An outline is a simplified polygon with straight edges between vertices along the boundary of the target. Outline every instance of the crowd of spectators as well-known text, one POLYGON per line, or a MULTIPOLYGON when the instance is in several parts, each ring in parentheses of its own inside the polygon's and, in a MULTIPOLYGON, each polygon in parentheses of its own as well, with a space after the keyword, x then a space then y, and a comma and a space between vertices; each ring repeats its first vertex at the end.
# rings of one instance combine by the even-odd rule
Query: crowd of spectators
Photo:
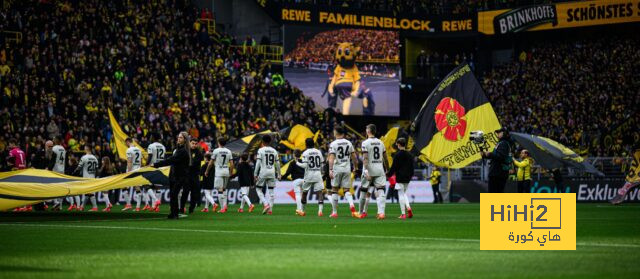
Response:
POLYGON ((506 124, 511 130, 549 137, 590 156, 628 156, 633 143, 640 138, 640 132, 637 128, 618 133, 612 133, 616 128, 637 117, 640 104, 640 81, 637 77, 637 71, 640 67, 640 42, 639 38, 621 37, 612 35, 586 39, 536 43, 519 53, 512 62, 494 68, 484 76, 483 85, 502 123, 506 124))
POLYGON ((306 32, 299 37, 296 42, 296 47, 292 50, 285 54, 285 60, 289 61, 298 62, 316 63, 321 62, 331 62, 335 60, 336 48, 338 43, 345 42, 349 42, 360 48, 360 52, 358 55, 358 60, 393 60, 398 61, 399 57, 399 32, 391 31, 356 29, 338 29, 336 30, 324 31, 313 35, 306 32))
MULTIPOLYGON (((182 130, 208 142, 221 135, 236 138, 265 129, 276 131, 298 123, 321 130, 326 136, 342 115, 331 111, 318 113, 313 102, 286 82, 279 87, 271 83, 271 66, 246 48, 230 47, 231 37, 223 36, 222 43, 211 41, 204 27, 195 24, 201 13, 185 0, 149 1, 103 1, 97 0, 56 2, 34 1, 14 1, 10 11, 3 11, 4 26, 23 33, 22 43, 2 48, 0 58, 0 127, 0 151, 4 155, 9 139, 15 138, 30 159, 43 145, 44 140, 60 136, 70 153, 80 151, 85 144, 93 147, 98 156, 113 156, 112 134, 108 117, 108 108, 113 111, 125 133, 138 139, 142 146, 157 140, 172 150, 176 134, 182 130)), ((0 155, 0 165, 6 157, 0 155)))

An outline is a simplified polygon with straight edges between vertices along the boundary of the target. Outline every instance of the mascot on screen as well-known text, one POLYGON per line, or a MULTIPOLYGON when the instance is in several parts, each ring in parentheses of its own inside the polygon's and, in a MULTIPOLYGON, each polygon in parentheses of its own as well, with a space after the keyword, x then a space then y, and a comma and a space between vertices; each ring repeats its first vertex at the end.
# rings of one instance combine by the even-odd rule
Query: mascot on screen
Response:
POLYGON ((354 46, 352 43, 344 42, 338 44, 335 56, 337 64, 333 72, 333 75, 327 87, 329 93, 328 100, 328 106, 335 109, 337 105, 337 98, 340 97, 343 101, 342 112, 345 116, 351 114, 351 106, 352 98, 356 97, 363 100, 363 115, 375 115, 375 105, 372 93, 370 89, 366 88, 361 80, 358 68, 356 64, 357 55, 359 54, 360 48, 354 46))

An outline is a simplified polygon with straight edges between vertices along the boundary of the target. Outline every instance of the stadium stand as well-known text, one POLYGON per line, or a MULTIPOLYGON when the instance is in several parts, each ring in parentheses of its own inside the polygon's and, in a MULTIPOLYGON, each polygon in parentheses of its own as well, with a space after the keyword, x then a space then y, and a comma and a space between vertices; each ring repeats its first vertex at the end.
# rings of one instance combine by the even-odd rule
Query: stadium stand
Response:
POLYGON ((220 44, 211 39, 205 29, 197 23, 202 13, 184 1, 169 1, 163 5, 153 2, 115 2, 91 0, 75 2, 15 1, 5 16, 10 19, 6 28, 23 33, 22 45, 10 44, 2 50, 0 85, 2 92, 0 118, 2 129, 0 136, 0 149, 4 155, 8 139, 17 138, 30 159, 43 144, 44 140, 62 135, 66 147, 73 152, 78 151, 86 144, 94 145, 98 156, 113 156, 107 108, 111 108, 126 134, 136 136, 144 147, 153 139, 159 140, 171 150, 174 143, 169 139, 180 131, 187 130, 191 135, 210 141, 220 135, 238 137, 266 129, 277 131, 298 122, 315 128, 328 136, 335 123, 341 121, 341 116, 332 111, 316 112, 314 103, 289 85, 275 86, 271 83, 270 66, 248 48, 230 46, 232 39, 223 34, 220 44))

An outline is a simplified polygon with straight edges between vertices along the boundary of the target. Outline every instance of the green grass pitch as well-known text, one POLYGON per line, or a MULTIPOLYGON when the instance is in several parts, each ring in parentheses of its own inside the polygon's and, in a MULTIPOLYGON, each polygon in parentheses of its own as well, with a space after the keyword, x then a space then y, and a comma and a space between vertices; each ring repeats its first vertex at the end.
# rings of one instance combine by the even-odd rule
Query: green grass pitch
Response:
MULTIPOLYGON (((223 214, 198 212, 180 220, 165 220, 166 213, 121 213, 118 209, 110 213, 0 213, 0 278, 171 278, 176 279, 199 278, 435 278, 451 277, 464 278, 636 278, 640 275, 640 205, 627 204, 616 207, 603 204, 577 204, 577 251, 479 251, 479 204, 414 205, 415 218, 398 221, 399 210, 397 204, 387 206, 387 219, 380 221, 372 217, 362 220, 347 217, 347 205, 341 205, 341 216, 336 220, 311 214, 305 217, 294 216, 294 205, 276 205, 272 216, 261 215, 258 209, 253 213, 236 213, 237 205, 230 207, 230 212, 223 214)), ((311 205, 307 212, 314 214, 318 207, 311 205)), ((369 213, 376 213, 373 202, 369 213)))

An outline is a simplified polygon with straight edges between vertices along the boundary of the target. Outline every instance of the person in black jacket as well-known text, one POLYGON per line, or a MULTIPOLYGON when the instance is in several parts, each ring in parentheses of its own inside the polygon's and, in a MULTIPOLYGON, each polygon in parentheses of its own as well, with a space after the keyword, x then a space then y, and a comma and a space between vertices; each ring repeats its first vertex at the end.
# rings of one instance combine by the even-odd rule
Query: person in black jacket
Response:
POLYGON ((201 190, 199 180, 201 163, 204 158, 197 138, 191 138, 189 142, 190 144, 191 165, 189 169, 189 182, 187 187, 183 191, 181 198, 180 206, 180 210, 182 213, 186 213, 186 203, 189 196, 191 197, 189 209, 189 214, 194 213, 195 207, 201 203, 201 190))
POLYGON ((252 213, 256 206, 252 204, 249 197, 249 193, 250 189, 254 187, 254 175, 253 177, 254 169, 249 160, 249 156, 247 153, 243 153, 240 158, 240 162, 238 164, 236 168, 236 173, 231 176, 231 179, 238 177, 238 182, 240 186, 241 202, 240 207, 237 211, 241 213, 244 212, 244 205, 246 204, 249 206, 248 211, 252 213))
POLYGON ((393 158, 393 162, 387 174, 387 177, 396 176, 396 183, 395 187, 398 192, 398 197, 401 213, 400 219, 412 218, 413 214, 410 205, 409 200, 406 194, 410 182, 414 172, 414 160, 413 155, 406 150, 406 146, 407 142, 405 138, 397 138, 396 144, 398 149, 393 158))
POLYGON ((189 179, 189 170, 192 164, 191 162, 191 158, 189 142, 189 135, 185 132, 181 132, 177 138, 177 147, 174 151, 171 157, 165 159, 152 165, 155 168, 172 165, 169 178, 170 182, 170 213, 168 216, 169 219, 178 219, 179 215, 179 211, 178 196, 181 189, 188 187, 189 179))
POLYGON ((495 131, 499 140, 492 152, 482 152, 482 157, 485 158, 490 159, 489 178, 488 187, 489 193, 503 193, 511 167, 510 157, 511 149, 511 144, 509 138, 509 133, 506 128, 502 128, 495 131))

